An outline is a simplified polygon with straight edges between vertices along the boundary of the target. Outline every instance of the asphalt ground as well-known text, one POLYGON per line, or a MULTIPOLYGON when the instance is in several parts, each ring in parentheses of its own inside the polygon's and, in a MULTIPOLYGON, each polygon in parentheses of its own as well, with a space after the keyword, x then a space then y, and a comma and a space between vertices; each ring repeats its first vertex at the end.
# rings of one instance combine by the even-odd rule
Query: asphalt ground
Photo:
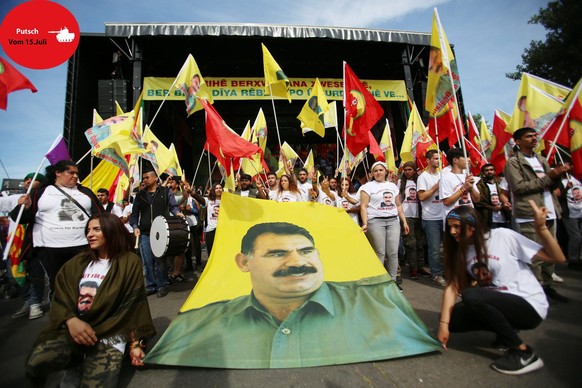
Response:
MULTIPOLYGON (((489 347, 495 335, 485 332, 452 334, 447 351, 399 359, 343 365, 295 369, 259 370, 244 370, 148 366, 138 369, 132 367, 127 360, 122 369, 119 386, 124 387, 269 387, 419 387, 580 387, 582 382, 582 272, 576 272, 560 265, 556 272, 566 280, 554 287, 562 294, 570 298, 570 303, 552 303, 547 319, 535 330, 521 332, 522 338, 534 348, 546 365, 540 370, 520 376, 502 375, 488 366, 503 353, 489 347)), ((22 298, 0 299, 0 387, 24 387, 29 386, 24 376, 24 363, 38 334, 47 325, 48 317, 30 321, 27 316, 15 319, 10 316, 21 306, 22 298)), ((403 270, 404 295, 435 336, 438 326, 442 289, 428 279, 413 281, 408 278, 407 271, 403 270)), ((148 297, 153 318, 159 334, 149 343, 154 344, 175 316, 195 285, 197 275, 189 271, 184 282, 171 285, 169 294, 164 298, 148 297)), ((47 387, 58 386, 61 374, 56 372, 49 379, 47 387)))

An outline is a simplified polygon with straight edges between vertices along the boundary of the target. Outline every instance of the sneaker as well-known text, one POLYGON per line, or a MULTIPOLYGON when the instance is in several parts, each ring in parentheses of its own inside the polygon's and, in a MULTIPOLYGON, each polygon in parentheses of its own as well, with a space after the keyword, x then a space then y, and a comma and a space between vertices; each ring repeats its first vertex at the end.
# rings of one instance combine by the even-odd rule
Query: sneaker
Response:
POLYGON ((557 273, 552 273, 552 280, 555 282, 559 283, 563 283, 564 281, 564 279, 556 274, 557 273))
POLYGON ((156 296, 158 297, 156 298, 161 298, 165 297, 168 293, 167 289, 165 288, 160 288, 157 292, 156 296))
POLYGON ((432 279, 433 282, 443 287, 445 287, 447 284, 445 280, 441 275, 436 275, 438 276, 434 276, 432 279))
POLYGON ((501 373, 512 375, 518 375, 530 372, 542 368, 544 364, 541 358, 540 358, 534 353, 532 348, 528 346, 526 350, 522 351, 523 350, 514 349, 510 350, 507 354, 496 361, 491 366, 493 369, 501 373))
POLYGON ((18 318, 29 314, 30 308, 30 306, 26 303, 24 303, 22 307, 16 312, 12 315, 12 318, 18 318))
POLYGON ((555 289, 550 286, 544 286, 543 289, 547 297, 551 298, 557 301, 565 303, 569 302, 569 298, 566 297, 558 293, 555 289))
POLYGON ((404 291, 402 287, 398 284, 396 284, 400 292, 403 293, 404 291))
POLYGON ((42 309, 40 304, 34 304, 30 306, 29 319, 32 320, 40 318, 44 315, 44 313, 42 309))
POLYGON ((414 280, 418 280, 419 279, 419 275, 417 269, 411 269, 410 272, 410 279, 414 280))
POLYGON ((427 278, 432 277, 431 272, 426 269, 424 267, 419 269, 417 271, 420 276, 427 278))
POLYGON ((399 275, 397 275, 396 280, 396 284, 398 285, 402 284, 402 277, 399 275))
POLYGON ((146 295, 149 296, 157 293, 156 292, 156 291, 152 289, 146 289, 146 295))

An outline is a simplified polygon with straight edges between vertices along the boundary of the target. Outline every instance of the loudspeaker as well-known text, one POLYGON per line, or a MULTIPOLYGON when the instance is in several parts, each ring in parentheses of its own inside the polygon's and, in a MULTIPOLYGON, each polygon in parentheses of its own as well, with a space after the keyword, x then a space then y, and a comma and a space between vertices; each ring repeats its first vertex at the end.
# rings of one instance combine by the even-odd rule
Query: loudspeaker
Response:
POLYGON ((113 79, 111 80, 98 80, 98 112, 103 119, 105 119, 116 115, 116 111, 115 100, 126 113, 129 109, 128 98, 129 80, 113 79))

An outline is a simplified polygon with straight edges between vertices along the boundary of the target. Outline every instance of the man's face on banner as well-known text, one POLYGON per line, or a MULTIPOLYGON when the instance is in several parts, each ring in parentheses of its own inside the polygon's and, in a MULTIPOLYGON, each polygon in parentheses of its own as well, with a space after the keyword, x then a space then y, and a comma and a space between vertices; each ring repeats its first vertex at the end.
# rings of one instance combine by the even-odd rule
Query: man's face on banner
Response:
POLYGON ((243 272, 250 272, 253 291, 256 295, 276 299, 284 299, 308 296, 317 290, 323 282, 323 267, 317 250, 308 238, 301 235, 281 235, 270 233, 265 233, 256 238, 253 250, 248 256, 243 255, 246 259, 239 266, 243 272))

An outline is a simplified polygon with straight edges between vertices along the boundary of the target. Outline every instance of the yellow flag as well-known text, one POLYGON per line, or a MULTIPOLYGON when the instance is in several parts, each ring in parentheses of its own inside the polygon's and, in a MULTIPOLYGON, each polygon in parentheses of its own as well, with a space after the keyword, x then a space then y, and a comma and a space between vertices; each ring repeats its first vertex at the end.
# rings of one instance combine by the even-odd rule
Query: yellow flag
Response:
POLYGON ((323 138, 325 135, 325 128, 324 115, 329 109, 324 90, 322 88, 318 78, 316 78, 315 84, 311 90, 311 94, 306 101, 301 111, 297 117, 301 122, 302 131, 304 135, 309 131, 313 131, 323 138))
MULTIPOLYGON (((235 179, 235 175, 233 170, 232 163, 230 163, 230 171, 227 172, 224 168, 225 167, 221 168, 221 172, 224 171, 225 186, 223 187, 228 191, 233 193, 236 189, 235 179)), ((218 166, 221 166, 220 162, 218 166)))
POLYGON ((143 140, 147 145, 147 152, 142 155, 143 158, 151 162, 157 174, 163 173, 172 164, 173 156, 169 149, 154 135, 147 124, 143 136, 143 140))
POLYGON ((453 98, 453 94, 450 77, 448 73, 450 69, 453 80, 455 91, 460 87, 460 80, 455 58, 451 49, 445 32, 440 22, 437 10, 435 7, 433 17, 429 59, 428 79, 425 103, 425 108, 432 116, 436 116, 441 109, 453 98))
POLYGON ((417 163, 417 152, 422 145, 422 151, 425 152, 429 149, 438 149, 430 137, 426 132, 425 127, 417 108, 414 103, 413 106, 401 148, 400 155, 402 162, 412 161, 417 163))
POLYGON ((262 44, 263 59, 265 82, 265 88, 266 94, 286 98, 291 102, 291 99, 289 91, 289 85, 290 83, 288 78, 277 63, 264 44, 262 44))
POLYGON ((185 96, 186 109, 188 116, 197 111, 203 109, 203 107, 199 99, 204 99, 211 103, 213 103, 211 92, 206 85, 196 62, 191 54, 189 54, 185 62, 176 79, 175 87, 183 92, 185 96))
POLYGON ((283 162, 283 158, 282 156, 284 155, 289 164, 289 168, 292 170, 295 163, 299 157, 298 155, 286 141, 285 141, 281 147, 280 151, 281 155, 279 159, 279 169, 282 169, 284 166, 283 162))
POLYGON ((267 141, 268 130, 265 116, 261 107, 253 124, 252 129, 253 136, 251 142, 256 144, 265 152, 267 141))
POLYGON ((247 141, 252 142, 252 129, 250 125, 250 120, 248 120, 246 125, 241 135, 242 138, 247 141))
POLYGON ((331 101, 333 102, 327 104, 329 109, 325 112, 324 113, 324 122, 325 128, 337 127, 337 101, 331 101))
POLYGON ((544 132, 545 128, 559 110, 561 106, 559 103, 564 101, 571 89, 527 73, 523 73, 513 112, 506 131, 512 133, 518 129, 524 127, 531 127, 537 130, 540 134, 544 132))
POLYGON ((173 176, 183 176, 183 174, 178 158, 173 142, 170 146, 169 151, 171 155, 171 161, 169 167, 164 171, 167 173, 173 176))
POLYGON ((111 187, 119 172, 120 168, 111 163, 107 162, 106 160, 102 160, 85 179, 81 181, 81 185, 90 189, 92 183, 93 191, 96 192, 100 188, 109 188, 111 187))
POLYGON ((380 140, 379 146, 385 156, 387 166, 389 171, 396 172, 397 168, 395 162, 394 149, 392 145, 391 132, 389 123, 386 118, 386 124, 382 136, 380 140))
POLYGON ((480 130, 481 148, 488 158, 490 158, 492 137, 491 133, 485 122, 485 119, 482 117, 480 125, 480 130))
POLYGON ((313 153, 313 150, 310 150, 308 156, 304 165, 304 168, 309 172, 313 172, 315 169, 315 165, 313 153))
POLYGON ((116 110, 116 114, 117 116, 125 114, 123 110, 117 101, 115 101, 116 110))

